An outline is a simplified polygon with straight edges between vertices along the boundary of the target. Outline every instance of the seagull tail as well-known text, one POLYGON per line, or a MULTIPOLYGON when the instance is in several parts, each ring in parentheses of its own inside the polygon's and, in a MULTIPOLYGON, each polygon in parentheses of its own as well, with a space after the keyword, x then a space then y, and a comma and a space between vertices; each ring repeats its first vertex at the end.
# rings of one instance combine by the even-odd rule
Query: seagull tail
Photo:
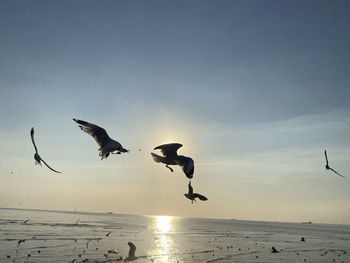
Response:
POLYGON ((163 161, 164 157, 158 155, 153 153, 151 153, 153 160, 158 163, 163 161))
POLYGON ((124 148, 122 148, 118 151, 121 152, 125 153, 130 151, 124 148))

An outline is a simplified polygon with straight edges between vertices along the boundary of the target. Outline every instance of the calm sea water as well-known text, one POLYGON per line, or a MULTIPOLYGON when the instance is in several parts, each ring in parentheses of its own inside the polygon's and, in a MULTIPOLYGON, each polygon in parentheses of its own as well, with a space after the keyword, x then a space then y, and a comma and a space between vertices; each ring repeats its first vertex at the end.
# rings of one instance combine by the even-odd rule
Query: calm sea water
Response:
POLYGON ((350 225, 301 224, 230 220, 196 219, 159 216, 143 216, 71 212, 0 209, 0 262, 72 262, 75 258, 77 262, 115 262, 118 258, 127 256, 129 248, 126 242, 131 241, 136 245, 136 256, 141 257, 134 262, 310 262, 350 262, 350 225), (272 245, 281 253, 270 253, 272 245), (107 250, 117 250, 119 254, 110 254, 107 250), (303 235, 305 242, 299 241, 303 235), (26 240, 19 244, 18 240, 26 240), (105 235, 112 232, 108 237, 105 235))

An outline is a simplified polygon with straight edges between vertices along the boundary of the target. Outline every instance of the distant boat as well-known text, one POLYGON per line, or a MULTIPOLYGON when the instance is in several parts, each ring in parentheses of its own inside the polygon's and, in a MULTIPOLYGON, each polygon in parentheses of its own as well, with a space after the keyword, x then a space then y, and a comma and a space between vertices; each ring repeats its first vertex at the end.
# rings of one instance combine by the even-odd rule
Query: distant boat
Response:
POLYGON ((312 224, 312 222, 310 221, 306 222, 302 222, 302 224, 312 224))

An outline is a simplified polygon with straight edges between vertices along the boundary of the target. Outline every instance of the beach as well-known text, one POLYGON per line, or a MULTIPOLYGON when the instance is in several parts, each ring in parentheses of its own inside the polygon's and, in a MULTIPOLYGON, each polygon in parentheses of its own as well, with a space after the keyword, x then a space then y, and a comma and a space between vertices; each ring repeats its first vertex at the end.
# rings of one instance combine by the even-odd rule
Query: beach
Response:
POLYGON ((116 262, 127 258, 129 249, 128 242, 133 242, 137 248, 135 262, 350 262, 350 257, 347 250, 350 238, 350 225, 311 224, 252 221, 185 218, 165 216, 143 216, 107 213, 97 213, 54 211, 6 209, 0 209, 0 262, 116 262), (273 245, 278 252, 270 252, 273 245), (306 241, 300 241, 302 236, 306 241))

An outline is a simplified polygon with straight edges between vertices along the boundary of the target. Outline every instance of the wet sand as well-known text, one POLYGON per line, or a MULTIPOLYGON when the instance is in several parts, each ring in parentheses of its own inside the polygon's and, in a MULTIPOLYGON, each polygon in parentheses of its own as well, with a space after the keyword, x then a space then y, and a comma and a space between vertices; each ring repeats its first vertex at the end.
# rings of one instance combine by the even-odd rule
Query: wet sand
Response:
POLYGON ((136 253, 137 259, 132 262, 350 262, 350 257, 347 249, 350 242, 350 226, 344 225, 306 224, 204 219, 191 219, 171 217, 150 217, 128 215, 67 212, 56 212, 0 209, 0 262, 120 262, 128 256, 129 247, 127 243, 131 241, 137 246, 136 253), (276 247, 276 253, 272 253, 271 247, 276 247), (301 241, 301 237, 305 237, 305 241, 301 241))

